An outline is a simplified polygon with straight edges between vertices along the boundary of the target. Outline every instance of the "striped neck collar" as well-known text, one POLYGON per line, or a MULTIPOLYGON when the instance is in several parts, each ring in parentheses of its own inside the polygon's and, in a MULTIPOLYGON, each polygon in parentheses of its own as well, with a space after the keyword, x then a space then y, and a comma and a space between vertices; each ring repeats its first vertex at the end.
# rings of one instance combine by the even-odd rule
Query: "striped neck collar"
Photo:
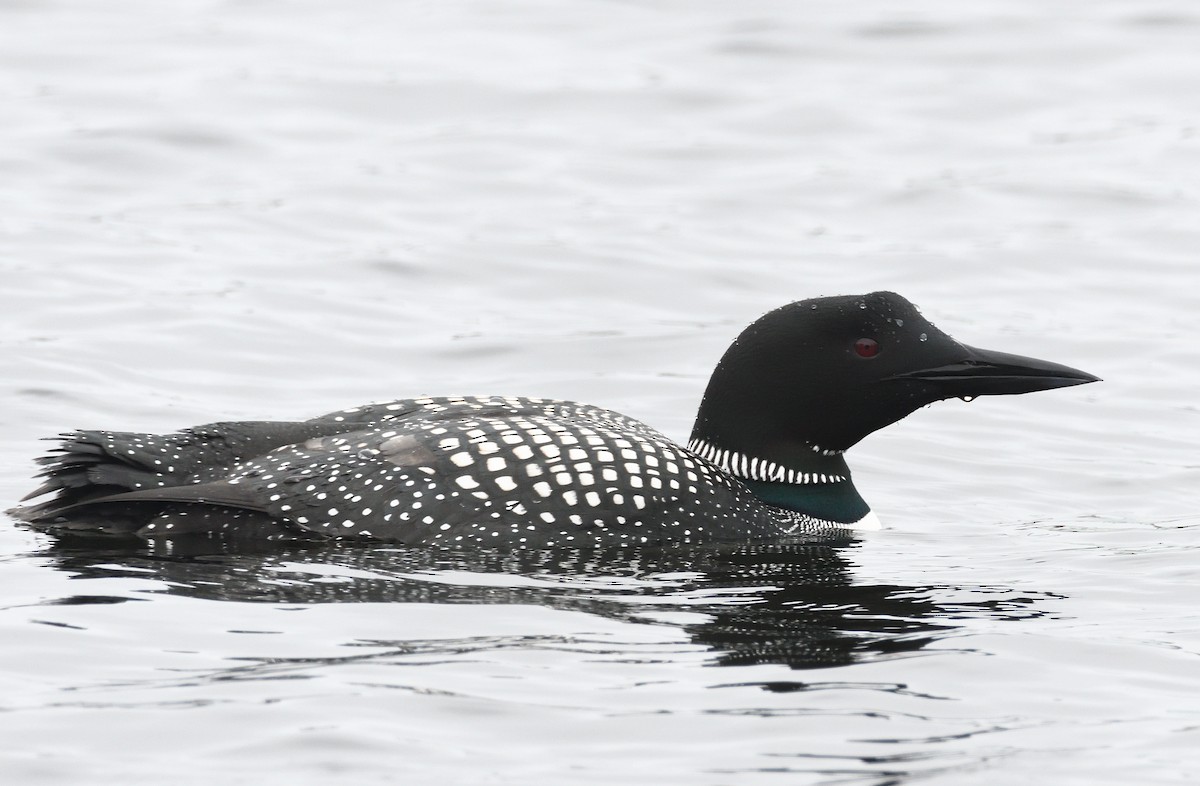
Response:
POLYGON ((849 473, 841 456, 843 451, 825 450, 817 446, 810 446, 816 460, 811 462, 814 466, 803 467, 788 466, 763 457, 751 456, 745 453, 719 448, 701 439, 692 439, 688 444, 689 450, 721 468, 724 472, 742 479, 764 482, 797 485, 838 483, 849 480, 849 473), (819 464, 831 464, 836 466, 815 466, 819 464))

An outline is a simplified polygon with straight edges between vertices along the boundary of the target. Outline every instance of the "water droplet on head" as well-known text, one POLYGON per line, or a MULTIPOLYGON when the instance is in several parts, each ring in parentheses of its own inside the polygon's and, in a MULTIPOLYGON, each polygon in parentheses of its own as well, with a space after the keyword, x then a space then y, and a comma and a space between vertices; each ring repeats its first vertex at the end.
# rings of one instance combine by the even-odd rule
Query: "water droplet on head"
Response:
POLYGON ((958 397, 963 401, 969 403, 976 399, 978 396, 970 395, 967 395, 958 397))
POLYGON ((928 337, 926 333, 921 333, 919 336, 919 341, 924 342, 928 340, 928 337))
POLYGON ((894 319, 895 323, 898 327, 903 327, 904 323, 902 319, 898 318, 894 319))
POLYGON ((859 308, 864 310, 868 307, 867 306, 864 302, 859 302, 858 305, 859 308))

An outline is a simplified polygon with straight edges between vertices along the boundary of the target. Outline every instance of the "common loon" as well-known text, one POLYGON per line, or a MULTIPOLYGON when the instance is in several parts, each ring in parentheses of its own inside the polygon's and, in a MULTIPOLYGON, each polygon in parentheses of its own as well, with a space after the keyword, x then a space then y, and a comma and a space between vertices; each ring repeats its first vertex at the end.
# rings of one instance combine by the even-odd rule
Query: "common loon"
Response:
POLYGON ((220 532, 267 539, 355 538, 438 545, 479 544, 509 548, 766 540, 843 528, 877 528, 877 520, 854 486, 843 453, 865 436, 932 402, 949 398, 1024 393, 1097 381, 1097 377, 1060 364, 965 346, 933 326, 904 297, 888 292, 797 301, 760 317, 737 337, 713 371, 686 448, 633 418, 587 404, 534 398, 476 396, 412 398, 351 408, 305 421, 222 422, 162 435, 101 431, 63 433, 59 447, 41 459, 43 485, 24 499, 52 493, 50 500, 10 511, 18 519, 49 532, 87 531, 154 538, 220 532))

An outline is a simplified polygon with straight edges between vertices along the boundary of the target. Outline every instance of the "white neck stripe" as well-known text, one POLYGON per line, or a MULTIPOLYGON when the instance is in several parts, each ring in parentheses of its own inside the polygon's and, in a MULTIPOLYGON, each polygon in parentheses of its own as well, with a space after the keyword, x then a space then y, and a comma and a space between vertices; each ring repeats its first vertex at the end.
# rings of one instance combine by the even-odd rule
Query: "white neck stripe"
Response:
POLYGON ((784 482, 797 485, 842 482, 848 479, 844 476, 833 474, 800 472, 768 460, 757 457, 749 457, 742 453, 717 448, 702 440, 695 439, 688 443, 689 450, 716 465, 727 473, 741 478, 769 482, 784 482))

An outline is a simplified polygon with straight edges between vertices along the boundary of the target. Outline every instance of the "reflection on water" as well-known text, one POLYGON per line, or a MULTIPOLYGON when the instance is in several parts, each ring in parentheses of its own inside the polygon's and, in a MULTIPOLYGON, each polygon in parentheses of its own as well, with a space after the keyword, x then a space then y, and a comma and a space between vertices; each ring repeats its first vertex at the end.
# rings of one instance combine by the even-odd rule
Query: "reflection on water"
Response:
MULTIPOLYGON (((495 551, 315 544, 257 545, 195 541, 136 542, 59 541, 42 553, 58 568, 82 579, 123 575, 162 580, 160 592, 219 601, 290 604, 356 603, 523 604, 583 612, 630 623, 680 625, 670 615, 689 611, 682 629, 693 642, 713 652, 713 665, 783 664, 797 669, 839 665, 914 652, 956 628, 955 618, 985 615, 995 619, 1019 619, 1042 615, 1037 602, 1053 596, 994 587, 907 586, 855 583, 849 559, 859 542, 845 538, 769 544, 695 547, 682 550, 620 548, 495 551), (946 602, 947 596, 970 597, 965 601, 946 602)), ((119 603, 133 598, 81 595, 53 603, 119 603)), ((792 690, 787 682, 762 685, 769 690, 792 690)))

